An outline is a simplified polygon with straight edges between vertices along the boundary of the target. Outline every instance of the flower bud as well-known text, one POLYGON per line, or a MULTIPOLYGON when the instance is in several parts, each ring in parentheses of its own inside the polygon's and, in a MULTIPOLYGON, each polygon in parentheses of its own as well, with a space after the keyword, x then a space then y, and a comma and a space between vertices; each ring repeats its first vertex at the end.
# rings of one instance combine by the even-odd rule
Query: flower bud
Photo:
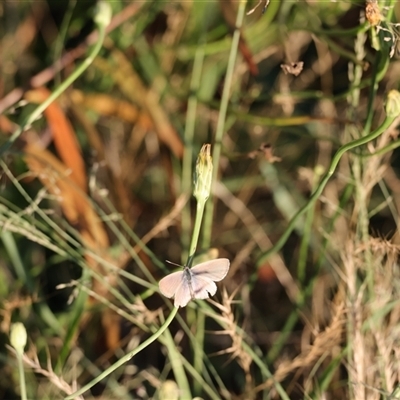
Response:
POLYGON ((388 117, 392 117, 394 118, 399 116, 400 114, 400 93, 396 90, 390 90, 388 94, 386 101, 385 108, 386 113, 388 117))
POLYGON ((194 195, 198 201, 206 201, 209 196, 211 191, 212 177, 213 168, 212 159, 210 152, 211 146, 210 144, 204 144, 201 149, 199 155, 197 159, 195 175, 194 184, 194 195))
POLYGON ((112 12, 111 7, 109 3, 105 1, 99 1, 96 6, 95 11, 94 20, 97 25, 100 25, 107 26, 110 24, 112 16, 112 12))
POLYGON ((19 322, 12 324, 10 331, 10 342, 11 344, 17 352, 21 355, 24 353, 24 349, 26 345, 27 341, 27 333, 25 328, 23 324, 19 322))
POLYGON ((180 396, 180 391, 178 386, 175 381, 169 380, 165 380, 167 381, 163 382, 159 391, 159 399, 162 400, 179 400, 180 396))

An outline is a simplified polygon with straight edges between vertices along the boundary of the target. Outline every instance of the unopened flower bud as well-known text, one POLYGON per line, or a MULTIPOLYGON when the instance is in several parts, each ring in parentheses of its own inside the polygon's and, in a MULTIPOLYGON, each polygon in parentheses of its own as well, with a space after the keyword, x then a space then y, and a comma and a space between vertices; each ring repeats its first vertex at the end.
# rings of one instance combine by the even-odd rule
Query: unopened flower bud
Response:
POLYGON ((400 95, 399 91, 395 90, 391 90, 388 94, 386 101, 385 110, 388 117, 392 117, 394 118, 400 115, 400 95))
POLYGON ((27 333, 25 328, 23 324, 19 322, 12 324, 10 331, 10 342, 11 344, 17 352, 21 355, 24 353, 24 349, 26 345, 27 341, 27 333))
POLYGON ((180 391, 178 386, 175 381, 169 380, 165 380, 167 381, 163 382, 159 391, 159 399, 162 400, 179 400, 180 395, 180 391))
POLYGON ((211 191, 212 177, 213 168, 212 159, 210 152, 211 146, 210 144, 204 144, 201 149, 199 155, 197 159, 195 175, 194 184, 194 195, 198 201, 206 201, 209 196, 211 191))
POLYGON ((110 24, 112 16, 112 12, 111 7, 109 3, 105 1, 99 1, 96 6, 95 11, 94 20, 97 25, 100 25, 107 26, 110 24))

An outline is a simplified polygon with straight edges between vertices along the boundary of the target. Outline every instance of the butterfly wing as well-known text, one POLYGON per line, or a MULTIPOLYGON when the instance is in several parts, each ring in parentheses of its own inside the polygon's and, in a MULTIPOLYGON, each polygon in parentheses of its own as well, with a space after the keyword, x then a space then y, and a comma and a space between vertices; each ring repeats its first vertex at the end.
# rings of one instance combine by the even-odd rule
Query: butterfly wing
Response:
POLYGON ((189 302, 192 298, 191 291, 189 283, 188 273, 186 269, 185 270, 172 273, 161 279, 159 283, 159 288, 161 293, 166 297, 170 298, 175 297, 174 302, 174 307, 185 307, 189 302))
POLYGON ((174 306, 177 307, 184 307, 189 303, 192 298, 192 290, 190 285, 191 279, 190 281, 189 270, 190 269, 186 268, 183 272, 182 283, 175 293, 174 306))
POLYGON ((227 258, 220 258, 204 262, 195 266, 190 269, 192 276, 197 277, 201 276, 202 278, 206 278, 213 281, 220 281, 225 278, 229 270, 230 262, 227 258))
POLYGON ((191 275, 191 282, 193 293, 194 298, 199 299, 205 299, 215 294, 217 290, 217 287, 214 281, 211 279, 202 275, 191 275))
POLYGON ((166 297, 168 298, 172 298, 183 283, 183 279, 184 271, 177 271, 166 276, 160 280, 159 285, 160 292, 166 297))

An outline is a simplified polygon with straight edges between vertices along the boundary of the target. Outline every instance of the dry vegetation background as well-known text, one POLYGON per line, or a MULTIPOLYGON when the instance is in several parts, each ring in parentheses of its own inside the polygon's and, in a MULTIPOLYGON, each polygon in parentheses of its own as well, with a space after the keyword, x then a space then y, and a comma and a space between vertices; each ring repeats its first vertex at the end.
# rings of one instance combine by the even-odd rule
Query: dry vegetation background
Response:
MULTIPOLYGON (((0 399, 20 399, 23 394, 14 350, 8 345, 11 323, 23 322, 29 337, 23 358, 28 399, 61 399, 91 381, 158 331, 174 307, 158 291, 157 281, 174 268, 164 262, 186 263, 196 206, 191 194, 194 164, 201 145, 221 146, 221 155, 214 158, 214 168, 219 168, 213 196, 209 199, 197 252, 202 257, 229 257, 232 268, 211 301, 193 301, 176 315, 166 331, 121 367, 75 398, 189 400, 197 396, 204 399, 395 399, 400 377, 400 280, 398 227, 400 202, 398 118, 365 144, 342 153, 336 169, 324 186, 319 185, 341 145, 371 135, 386 119, 385 102, 390 91, 399 88, 400 66, 397 46, 400 5, 396 0, 363 1, 295 0, 247 1, 110 1, 113 14, 102 48, 93 61, 32 124, 25 125, 36 108, 78 69, 100 37, 93 16, 95 1, 3 1, 0 5, 0 248, 1 350, 0 399), (241 7, 247 9, 237 30, 241 7), (310 203, 310 197, 317 188, 322 189, 310 203), (223 140, 215 139, 219 128, 223 140)), ((400 101, 392 91, 395 112, 399 113, 400 101)))

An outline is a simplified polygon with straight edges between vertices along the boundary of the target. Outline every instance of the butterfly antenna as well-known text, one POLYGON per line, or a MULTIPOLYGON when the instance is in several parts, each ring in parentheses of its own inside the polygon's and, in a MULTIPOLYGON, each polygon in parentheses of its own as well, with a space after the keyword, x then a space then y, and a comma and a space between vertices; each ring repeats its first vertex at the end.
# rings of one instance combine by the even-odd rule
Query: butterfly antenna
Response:
POLYGON ((166 260, 167 263, 180 267, 185 267, 181 265, 168 260, 166 260))

